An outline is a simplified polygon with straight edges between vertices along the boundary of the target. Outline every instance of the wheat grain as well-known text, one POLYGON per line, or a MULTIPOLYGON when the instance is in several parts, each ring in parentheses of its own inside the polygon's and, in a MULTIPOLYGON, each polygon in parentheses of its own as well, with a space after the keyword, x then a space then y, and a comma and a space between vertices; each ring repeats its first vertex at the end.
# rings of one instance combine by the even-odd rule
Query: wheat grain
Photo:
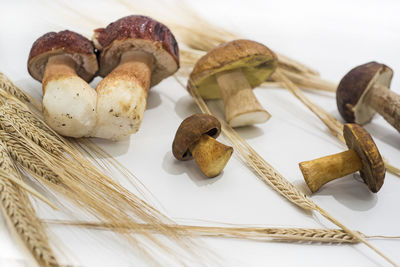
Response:
POLYGON ((23 167, 35 174, 53 183, 57 184, 59 181, 59 177, 50 169, 33 155, 23 144, 24 140, 19 139, 14 135, 9 134, 3 130, 0 130, 0 140, 6 145, 8 153, 14 161, 18 163, 23 167))

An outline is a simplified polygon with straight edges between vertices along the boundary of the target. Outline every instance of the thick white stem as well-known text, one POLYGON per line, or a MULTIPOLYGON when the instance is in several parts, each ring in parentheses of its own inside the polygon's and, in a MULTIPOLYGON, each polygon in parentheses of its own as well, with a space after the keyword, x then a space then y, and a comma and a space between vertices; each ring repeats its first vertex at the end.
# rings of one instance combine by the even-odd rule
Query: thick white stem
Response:
POLYGON ((256 98, 250 85, 240 69, 221 72, 217 74, 216 77, 218 84, 220 88, 225 107, 225 116, 228 123, 233 127, 237 127, 251 125, 266 122, 271 116, 261 105, 256 98))
POLYGON ((122 55, 120 64, 99 83, 97 87, 97 121, 93 136, 114 140, 118 140, 137 132, 141 124, 146 106, 146 101, 150 83, 153 64, 153 57, 145 52, 132 51, 126 52, 122 55))
POLYGON ((88 136, 93 129, 96 121, 96 91, 84 80, 77 75, 75 71, 75 62, 69 56, 63 55, 59 55, 49 58, 44 74, 42 83, 43 89, 43 112, 44 118, 51 128, 62 135, 73 137, 79 137, 88 136))

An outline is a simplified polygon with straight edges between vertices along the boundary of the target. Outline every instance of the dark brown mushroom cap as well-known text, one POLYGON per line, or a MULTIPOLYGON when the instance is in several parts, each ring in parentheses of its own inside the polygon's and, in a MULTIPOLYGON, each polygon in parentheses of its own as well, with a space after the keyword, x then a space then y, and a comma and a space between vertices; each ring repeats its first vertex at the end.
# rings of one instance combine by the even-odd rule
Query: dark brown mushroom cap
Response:
POLYGON ((39 81, 42 81, 46 65, 50 57, 56 55, 62 55, 64 54, 70 56, 75 62, 76 71, 79 76, 86 81, 92 80, 98 69, 98 65, 96 56, 94 52, 94 47, 90 40, 79 34, 68 30, 57 32, 49 32, 40 37, 33 43, 28 60, 28 71, 33 78, 39 81))
POLYGON ((171 75, 177 71, 179 67, 179 52, 178 45, 174 36, 167 26, 149 17, 145 16, 131 15, 120 19, 110 24, 105 28, 96 29, 93 38, 94 45, 100 52, 100 68, 99 75, 104 77, 110 72, 119 64, 121 55, 127 51, 144 51, 154 56, 154 67, 151 79, 151 86, 155 85, 165 78, 171 75))
POLYGON ((370 135, 364 128, 357 124, 345 124, 343 132, 346 143, 349 148, 355 150, 359 156, 361 160, 362 164, 362 169, 360 170, 360 174, 364 181, 372 192, 375 193, 379 191, 383 184, 385 176, 385 166, 383 160, 375 143, 370 135))
POLYGON ((216 47, 199 59, 195 65, 190 77, 191 82, 197 87, 201 96, 206 99, 216 99, 221 98, 220 90, 215 77, 217 73, 228 70, 232 70, 240 68, 247 79, 252 88, 256 87, 265 81, 275 70, 277 66, 277 57, 269 48, 262 44, 251 40, 235 40, 230 42, 224 43, 216 47))
POLYGON ((357 67, 348 72, 342 79, 337 89, 336 97, 338 109, 344 120, 348 122, 354 122, 360 124, 364 124, 370 121, 375 113, 375 111, 364 104, 363 100, 369 89, 376 85, 382 85, 389 88, 393 74, 392 69, 385 65, 375 62, 371 62, 364 64, 357 67))
POLYGON ((183 121, 179 127, 176 133, 172 146, 173 155, 179 160, 188 160, 192 158, 191 152, 189 151, 189 147, 201 138, 202 135, 206 134, 214 138, 218 137, 221 131, 221 125, 219 121, 213 116, 206 114, 194 114, 183 121))

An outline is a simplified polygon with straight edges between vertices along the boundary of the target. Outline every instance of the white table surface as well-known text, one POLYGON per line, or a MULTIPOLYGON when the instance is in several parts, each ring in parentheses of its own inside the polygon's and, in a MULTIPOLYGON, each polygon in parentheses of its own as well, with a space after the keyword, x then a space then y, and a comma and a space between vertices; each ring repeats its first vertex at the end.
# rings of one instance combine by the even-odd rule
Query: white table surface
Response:
MULTIPOLYGON (((136 175, 156 198, 149 198, 154 205, 179 222, 205 224, 205 221, 277 227, 334 227, 319 216, 307 214, 290 203, 264 184, 234 156, 221 175, 213 179, 205 179, 192 162, 178 162, 172 156, 171 145, 176 129, 183 119, 198 110, 185 90, 171 78, 152 88, 148 98, 148 107, 140 131, 128 140, 117 143, 98 141, 100 145, 113 155, 136 175)), ((337 82, 351 68, 375 59, 392 67, 396 73, 391 88, 399 93, 400 79, 396 72, 400 66, 400 3, 396 1, 288 1, 207 1, 189 2, 206 19, 239 35, 263 42, 271 48, 301 61, 320 71, 322 77, 337 82)), ((41 85, 30 77, 26 69, 27 58, 32 42, 46 32, 70 29, 91 37, 92 30, 131 13, 125 6, 111 1, 36 1, 2 1, 0 7, 0 70, 8 75, 16 84, 40 98, 41 85), (87 16, 86 18, 74 13, 74 9, 87 16)), ((270 163, 295 185, 304 188, 303 179, 298 167, 299 162, 342 151, 342 146, 319 120, 288 92, 280 88, 263 89, 255 89, 256 95, 273 117, 263 125, 238 130, 240 134, 270 163)), ((342 245, 298 244, 203 238, 204 242, 218 255, 222 266, 387 266, 388 264, 364 245, 342 245)), ((349 227, 370 235, 400 235, 400 179, 387 172, 384 185, 378 194, 371 194, 365 186, 351 175, 331 183, 312 196, 313 200, 349 227)), ((59 249, 62 262, 82 266, 141 266, 147 264, 120 242, 108 237, 106 233, 50 225, 51 238, 59 249)), ((374 137, 381 153, 395 165, 400 166, 400 135, 380 117, 376 116, 366 127, 374 137)), ((0 230, 0 267, 29 266, 26 257, 12 239, 1 219, 0 230)), ((373 240, 370 242, 400 265, 400 241, 388 240, 373 240)), ((339 119, 333 94, 307 92, 307 96, 339 119)), ((148 1, 148 5, 159 14, 175 16, 161 1, 148 1)), ((42 218, 59 218, 42 205, 37 204, 38 211, 42 218)), ((221 103, 215 102, 210 106, 221 110, 221 103)))

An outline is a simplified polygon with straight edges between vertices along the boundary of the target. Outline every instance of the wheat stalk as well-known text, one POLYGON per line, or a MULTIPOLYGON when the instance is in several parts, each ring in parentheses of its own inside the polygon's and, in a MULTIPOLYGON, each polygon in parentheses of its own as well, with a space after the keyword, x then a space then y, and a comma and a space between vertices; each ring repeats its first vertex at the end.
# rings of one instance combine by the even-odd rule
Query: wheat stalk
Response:
MULTIPOLYGON (((308 197, 302 193, 277 171, 263 159, 260 155, 223 120, 220 119, 222 126, 222 132, 232 144, 244 162, 257 174, 260 179, 294 204, 306 210, 311 210, 320 214, 335 224, 343 230, 351 235, 360 242, 363 243, 394 266, 398 266, 394 262, 373 246, 360 234, 350 229, 337 220, 326 211, 321 208, 308 197)), ((202 112, 210 114, 215 116, 209 109, 191 80, 189 80, 187 88, 202 112)), ((180 84, 184 87, 182 83, 180 84)))
MULTIPOLYGON (((208 226, 186 225, 168 225, 168 226, 184 233, 190 233, 197 236, 224 238, 233 238, 260 241, 266 241, 270 240, 274 241, 324 243, 359 243, 359 241, 344 231, 339 229, 324 229, 302 228, 272 227, 252 227, 244 225, 224 226, 208 226)), ((105 230, 110 228, 111 226, 103 223, 83 221, 46 220, 45 223, 55 225, 64 225, 89 228, 105 230)), ((392 239, 399 239, 400 236, 364 235, 360 232, 358 232, 362 237, 369 239, 375 238, 392 239)), ((156 232, 158 231, 153 225, 145 224, 139 224, 142 228, 156 232)), ((135 231, 135 229, 129 229, 129 227, 125 227, 123 228, 135 231)))
MULTIPOLYGON (((344 231, 337 229, 321 229, 299 228, 269 227, 227 226, 204 226, 182 225, 168 225, 168 227, 174 228, 174 229, 195 235, 211 237, 234 238, 263 241, 270 240, 281 240, 293 242, 313 242, 336 243, 359 243, 359 241, 344 231)), ((109 225, 101 223, 81 221, 72 221, 46 220, 45 223, 52 224, 57 224, 99 229, 107 229, 111 227, 109 225)), ((157 230, 153 225, 145 224, 141 224, 140 227, 156 232, 157 230)), ((384 238, 396 238, 386 236, 384 238)), ((123 228, 129 229, 127 226, 123 228)), ((360 233, 363 237, 367 237, 360 233)), ((134 231, 136 229, 130 229, 134 231)))
MULTIPOLYGON (((40 266, 60 266, 49 244, 44 228, 31 205, 27 195, 22 191, 8 179, 2 175, 0 177, 0 200, 3 213, 7 220, 8 224, 23 242, 40 266)), ((19 179, 18 175, 8 154, 5 146, 0 140, 0 169, 2 173, 7 173, 7 176, 13 177, 13 179, 19 179)))

